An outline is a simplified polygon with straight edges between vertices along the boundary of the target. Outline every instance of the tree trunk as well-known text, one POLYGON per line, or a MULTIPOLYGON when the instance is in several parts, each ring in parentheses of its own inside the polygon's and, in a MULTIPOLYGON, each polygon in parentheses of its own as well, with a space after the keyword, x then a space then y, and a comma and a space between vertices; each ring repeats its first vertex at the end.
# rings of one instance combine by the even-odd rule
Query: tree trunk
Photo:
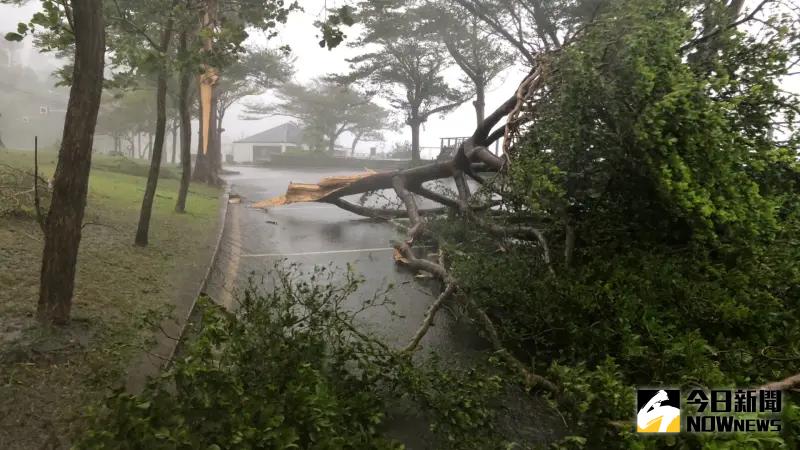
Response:
POLYGON ((221 143, 222 141, 222 135, 224 131, 223 125, 223 121, 225 113, 225 109, 218 111, 217 124, 217 131, 216 135, 217 141, 219 145, 220 171, 221 170, 221 166, 223 159, 221 143))
POLYGON ((420 129, 421 123, 417 120, 412 120, 410 123, 412 133, 411 150, 411 157, 412 161, 421 161, 420 150, 420 129))
POLYGON ((350 156, 353 157, 354 157, 354 155, 355 149, 362 136, 361 134, 355 134, 354 137, 354 139, 351 145, 351 151, 350 156))
MULTIPOLYGON (((143 247, 148 245, 149 228, 153 202, 155 197, 162 159, 166 130, 166 105, 168 74, 167 62, 162 60, 158 75, 156 99, 157 105, 157 114, 154 146, 151 147, 151 162, 148 175, 148 179, 142 203, 135 241, 135 245, 143 247)), ((163 31, 160 50, 162 55, 166 55, 172 35, 173 19, 169 18, 163 31)))
MULTIPOLYGON (((198 134, 197 151, 195 159, 194 170, 192 175, 192 179, 199 182, 199 173, 206 170, 204 169, 206 168, 200 169, 200 167, 206 165, 205 160, 207 157, 203 150, 203 142, 204 128, 202 119, 198 120, 198 134)), ((198 117, 202 118, 204 108, 198 95, 198 117)))
POLYGON ((476 91, 476 100, 472 102, 476 112, 477 126, 479 126, 483 123, 485 116, 485 85, 482 83, 475 83, 476 91))
POLYGON ((72 1, 75 47, 73 78, 53 185, 51 205, 44 226, 44 248, 42 262, 37 317, 44 324, 66 324, 69 319, 75 279, 76 266, 87 194, 94 134, 102 92, 105 48, 105 32, 101 0, 72 1))
POLYGON ((172 140, 172 152, 171 163, 174 164, 176 163, 177 151, 177 137, 178 123, 174 120, 171 128, 172 140))
MULTIPOLYGON (((153 149, 153 134, 151 133, 147 133, 148 135, 148 143, 146 149, 146 156, 147 160, 152 159, 153 149)), ((158 126, 157 123, 156 126, 158 126)))
MULTIPOLYGON (((219 76, 217 70, 206 63, 205 72, 198 78, 199 95, 201 110, 200 118, 201 128, 200 150, 196 163, 193 178, 198 181, 216 185, 220 183, 219 174, 221 166, 221 142, 219 141, 217 124, 218 94, 216 87, 219 76), (203 128, 203 123, 207 124, 207 130, 203 128), (204 102, 209 103, 203 107, 204 102)), ((205 9, 202 21, 202 30, 211 30, 217 25, 218 5, 217 0, 205 0, 205 9)), ((214 47, 213 39, 211 33, 203 39, 203 52, 213 53, 214 47)))
MULTIPOLYGON (((221 163, 220 154, 220 148, 218 136, 217 119, 217 98, 216 91, 214 91, 211 100, 211 116, 209 121, 208 140, 208 148, 206 153, 203 153, 202 146, 202 139, 203 135, 202 124, 202 119, 200 122, 200 141, 193 179, 197 181, 209 184, 217 185, 220 181, 219 175, 221 163)), ((200 108, 202 118, 203 111, 202 101, 200 108)))
POLYGON ((332 156, 335 152, 335 145, 336 139, 335 134, 332 134, 328 142, 328 151, 332 156))
POLYGON ((143 158, 144 152, 144 150, 142 146, 141 132, 137 131, 136 135, 138 144, 138 156, 140 159, 143 158))
MULTIPOLYGON (((181 137, 180 141, 181 149, 181 163, 182 171, 178 197, 174 211, 181 213, 185 212, 185 207, 191 176, 191 121, 190 100, 191 70, 188 66, 181 69, 181 75, 179 85, 179 96, 178 105, 180 117, 180 127, 181 137)), ((179 53, 181 61, 183 61, 187 51, 188 43, 188 35, 186 31, 182 31, 180 36, 179 53)))

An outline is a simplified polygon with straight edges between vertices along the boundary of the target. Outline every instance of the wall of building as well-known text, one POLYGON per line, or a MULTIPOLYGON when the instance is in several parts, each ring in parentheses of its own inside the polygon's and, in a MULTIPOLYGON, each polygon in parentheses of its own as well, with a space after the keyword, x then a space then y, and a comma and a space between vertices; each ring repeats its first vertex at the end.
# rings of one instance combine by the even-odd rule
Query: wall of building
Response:
POLYGON ((237 163, 244 163, 253 162, 253 155, 252 148, 253 144, 247 143, 233 143, 232 148, 233 160, 237 163))

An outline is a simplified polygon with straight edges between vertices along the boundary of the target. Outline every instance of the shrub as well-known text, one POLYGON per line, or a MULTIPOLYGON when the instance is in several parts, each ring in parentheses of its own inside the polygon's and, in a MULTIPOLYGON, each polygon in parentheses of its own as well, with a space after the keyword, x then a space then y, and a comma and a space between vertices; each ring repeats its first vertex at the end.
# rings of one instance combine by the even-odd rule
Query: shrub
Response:
MULTIPOLYGON (((183 355, 162 377, 151 381, 141 396, 115 392, 102 405, 92 411, 90 428, 81 438, 76 448, 158 448, 337 449, 377 449, 402 448, 400 444, 384 436, 388 405, 410 400, 416 410, 428 418, 440 448, 476 449, 501 448, 504 444, 494 429, 497 402, 493 400, 502 390, 501 378, 479 369, 465 370, 449 369, 433 361, 421 365, 357 330, 354 321, 358 313, 343 308, 344 301, 356 291, 360 281, 349 269, 341 282, 335 281, 335 272, 321 267, 306 275, 295 266, 273 272, 274 290, 266 293, 251 287, 242 296, 236 315, 225 311, 205 299, 201 304, 204 311, 201 328, 183 355)), ((382 304, 385 298, 376 296, 366 302, 365 308, 382 304)))

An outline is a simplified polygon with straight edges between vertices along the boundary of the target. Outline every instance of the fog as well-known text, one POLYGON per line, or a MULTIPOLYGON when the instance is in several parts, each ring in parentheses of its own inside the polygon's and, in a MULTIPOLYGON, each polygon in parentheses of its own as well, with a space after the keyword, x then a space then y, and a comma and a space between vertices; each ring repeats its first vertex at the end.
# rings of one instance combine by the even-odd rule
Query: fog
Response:
MULTIPOLYGON (((58 140, 67 90, 52 87, 56 80, 50 74, 63 63, 50 54, 38 54, 29 37, 21 43, 0 42, 0 53, 13 52, 12 63, 14 71, 20 71, 19 64, 38 75, 42 83, 32 83, 26 90, 27 80, 20 86, 10 86, 7 81, 12 68, 8 66, 8 58, 0 58, 0 69, 3 100, 0 104, 0 131, 7 147, 32 148, 33 134, 39 134, 44 145, 52 145, 58 140), (25 111, 26 122, 9 118, 10 111, 25 111), (43 85, 54 92, 46 98, 41 97, 43 85), (40 107, 48 106, 48 115, 39 115, 40 107), (14 92, 13 96, 7 96, 9 90, 14 92)), ((326 0, 302 0, 303 11, 292 13, 287 23, 279 28, 279 36, 270 40, 260 32, 252 32, 247 45, 276 47, 286 45, 291 48, 295 63, 295 80, 302 83, 327 74, 344 72, 349 67, 346 59, 357 54, 358 50, 347 47, 346 43, 330 51, 318 46, 319 34, 314 22, 324 16, 326 0)), ((439 147, 439 138, 470 135, 475 119, 474 109, 469 101, 445 116, 433 116, 423 126, 421 137, 423 156, 431 157, 439 147)), ((235 105, 227 114, 224 121, 223 152, 229 151, 231 142, 291 120, 283 117, 271 117, 259 120, 240 120, 241 105, 235 105)), ((509 69, 496 78, 489 87, 487 94, 487 111, 491 111, 509 96, 524 77, 523 70, 509 69)), ((18 22, 27 21, 36 10, 39 2, 30 2, 24 6, 0 5, 0 32, 4 34, 15 29, 18 22)), ((406 126, 396 131, 384 131, 385 142, 360 142, 356 152, 367 153, 370 147, 389 149, 396 143, 410 141, 410 133, 406 126)), ((461 76, 458 69, 452 66, 446 74, 448 81, 456 84, 461 76)), ((272 93, 261 95, 244 101, 270 101, 272 93)), ((336 143, 345 146, 350 146, 353 137, 346 135, 336 143)), ((100 136, 97 146, 107 145, 100 136)), ((327 7, 336 7, 336 2, 327 2, 327 7)), ((388 104, 375 101, 388 109, 388 104)), ((396 119, 402 120, 401 114, 396 113, 396 119)))
MULTIPOLYGON (((63 63, 50 54, 39 54, 29 38, 20 43, 0 42, 0 135, 8 147, 31 148, 34 134, 38 134, 43 145, 52 145, 58 141, 67 91, 53 86, 57 80, 50 74, 63 63)), ((322 0, 301 0, 302 11, 291 14, 287 23, 279 28, 279 36, 270 40, 263 33, 253 32, 248 41, 247 45, 276 47, 288 44, 295 59, 295 81, 303 83, 328 74, 345 72, 348 68, 347 58, 357 55, 358 50, 347 47, 346 42, 331 51, 318 46, 319 34, 314 22, 324 17, 326 4, 328 8, 337 7, 337 2, 322 0)), ((421 137, 423 156, 431 157, 438 147, 440 138, 463 136, 471 133, 474 120, 474 109, 469 101, 444 116, 433 116, 423 126, 421 137)), ((223 152, 229 152, 231 142, 291 120, 284 117, 270 117, 259 120, 241 120, 242 103, 259 100, 269 102, 275 94, 268 92, 260 96, 249 98, 231 108, 224 120, 223 152)), ((487 111, 491 111, 511 94, 524 76, 524 72, 519 67, 506 70, 493 80, 487 92, 487 111)), ((30 2, 23 6, 0 5, 0 32, 4 34, 15 29, 18 22, 28 20, 38 6, 39 2, 30 2)), ((406 126, 394 131, 384 131, 384 142, 360 142, 357 148, 358 153, 366 153, 371 146, 386 150, 396 143, 410 141, 410 132, 406 126)), ((795 75, 784 80, 784 88, 788 91, 800 94, 800 76, 795 75)), ((457 84, 461 74, 455 66, 446 71, 447 81, 457 84)), ((344 146, 349 146, 353 136, 345 134, 337 143, 344 146)), ((394 111, 395 119, 402 123, 402 113, 394 111)), ((357 33, 358 27, 350 30, 351 38, 357 33)), ((377 103, 389 108, 388 104, 378 99, 377 103)), ((98 146, 107 145, 100 136, 98 146)))

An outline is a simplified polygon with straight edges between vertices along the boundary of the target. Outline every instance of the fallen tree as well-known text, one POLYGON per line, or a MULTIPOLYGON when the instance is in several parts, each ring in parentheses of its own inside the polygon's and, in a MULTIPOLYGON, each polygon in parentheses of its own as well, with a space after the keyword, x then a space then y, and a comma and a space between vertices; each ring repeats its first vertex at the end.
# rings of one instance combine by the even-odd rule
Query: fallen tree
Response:
MULTIPOLYGON (((580 349, 575 359, 599 367, 595 355, 627 356, 616 345, 626 338, 632 355, 666 345, 655 337, 641 310, 648 307, 664 329, 670 328, 668 317, 687 322, 702 301, 711 309, 730 303, 736 311, 752 307, 734 303, 732 294, 700 296, 694 288, 706 282, 723 292, 740 279, 733 268, 723 282, 709 275, 701 282, 689 277, 739 256, 775 224, 774 236, 792 236, 793 222, 774 215, 775 205, 791 210, 775 192, 791 192, 791 184, 775 185, 770 177, 743 170, 756 153, 773 173, 784 171, 793 163, 769 163, 766 149, 792 146, 750 131, 753 125, 738 105, 758 104, 759 127, 794 107, 787 98, 747 96, 773 87, 771 78, 785 68, 772 72, 740 96, 706 90, 706 86, 724 82, 710 68, 721 60, 733 67, 759 68, 760 61, 745 59, 732 30, 742 23, 737 1, 706 22, 700 30, 686 29, 686 18, 703 10, 656 9, 648 2, 630 1, 631 10, 611 1, 589 11, 591 25, 584 23, 560 43, 532 56, 533 69, 507 101, 485 118, 449 159, 401 170, 327 178, 315 184, 290 184, 285 196, 257 203, 254 207, 271 207, 298 202, 324 202, 363 216, 390 220, 403 217, 404 240, 394 244, 396 262, 415 271, 427 272, 442 283, 442 293, 431 303, 419 328, 403 351, 415 351, 444 305, 452 302, 464 305, 506 364, 519 372, 528 386, 556 390, 554 383, 536 374, 524 354, 560 364, 561 342, 533 338, 562 329, 561 341, 580 349), (447 255, 441 244, 436 255, 421 258, 413 250, 421 240, 432 237, 430 216, 445 212, 501 248, 522 241, 544 271, 506 265, 491 284, 470 291, 491 292, 496 308, 488 311, 492 298, 481 302, 467 295, 470 273, 459 279, 454 269, 458 254, 447 255), (639 272, 688 269, 681 295, 692 300, 689 306, 660 310, 664 298, 674 298, 673 285, 634 293, 630 291, 662 282, 660 278, 642 279, 639 272), (348 200, 348 196, 365 195, 384 190, 393 191, 403 207, 395 209, 371 207, 348 200), (528 305, 498 303, 499 283, 513 284, 513 270, 520 288, 507 298, 529 300, 528 305), (424 184, 444 180, 454 183, 456 195, 434 192, 424 184), (515 343, 505 330, 516 325, 524 329, 528 341, 515 343), (560 298, 564 304, 529 309, 525 324, 518 316, 535 302, 552 303, 560 298), (491 218, 476 211, 490 207, 486 199, 503 198, 502 208, 490 208, 491 218), (503 137, 502 156, 494 155, 486 148, 503 137), (420 198, 441 206, 433 209, 420 209, 420 198), (729 46, 724 53, 706 51, 712 44, 729 46), (555 243, 557 262, 553 262, 547 236, 555 243), (613 328, 622 322, 633 329, 626 334, 613 328), (622 277, 617 286, 600 282, 614 276, 622 277), (658 36, 665 27, 673 31, 668 40, 658 36), (610 329, 604 338, 595 327, 599 324, 610 329), (478 192, 471 192, 469 178, 481 186, 478 192), (632 38, 619 48, 607 44, 632 38), (597 316, 603 307, 610 308, 608 316, 597 316), (741 104, 731 101, 729 97, 749 99, 741 104), (587 279, 572 278, 579 269, 587 279), (647 335, 650 346, 637 343, 647 335), (533 221, 536 207, 543 217, 533 221), (519 211, 531 214, 519 221, 519 211), (608 303, 593 303, 595 295, 608 303)), ((716 339, 742 319, 730 316, 715 324, 722 332, 701 337, 724 348, 716 339)), ((782 57, 779 36, 765 48, 782 57)), ((482 265, 476 278, 491 278, 482 265)), ((774 282, 792 285, 787 276, 774 282)), ((664 369, 657 376, 678 376, 664 369)), ((612 364, 599 371, 617 371, 612 364)), ((794 377, 780 385, 794 386, 794 377)), ((744 16, 751 19, 760 7, 744 16)), ((764 255, 777 254, 771 246, 764 255)), ((755 295, 775 290, 767 287, 755 295)))
POLYGON ((450 211, 497 235, 538 241, 545 261, 549 265, 549 251, 543 234, 534 228, 526 226, 505 227, 483 221, 474 211, 490 207, 485 202, 477 204, 467 182, 467 176, 491 191, 496 184, 488 183, 481 174, 490 173, 501 175, 510 162, 508 150, 502 157, 491 153, 487 148, 501 138, 505 138, 504 149, 508 149, 525 118, 524 112, 537 90, 543 83, 546 66, 540 63, 525 79, 512 97, 484 119, 469 138, 464 141, 450 159, 390 172, 367 172, 346 176, 327 177, 315 184, 290 183, 285 195, 253 203, 253 208, 269 208, 298 202, 318 202, 332 204, 353 213, 367 217, 381 219, 407 218, 409 222, 404 240, 394 244, 396 262, 415 271, 427 272, 444 284, 442 292, 428 310, 422 324, 404 351, 409 352, 415 351, 443 305, 456 300, 465 304, 500 356, 521 374, 527 387, 555 390, 555 385, 532 371, 503 347, 494 323, 486 312, 457 291, 459 283, 449 272, 443 251, 434 259, 416 257, 413 251, 414 246, 426 233, 426 216, 450 211), (403 209, 369 207, 344 199, 353 195, 365 195, 387 189, 393 191, 402 202, 403 209), (423 183, 451 179, 457 188, 457 197, 453 198, 424 187, 423 183), (434 209, 419 209, 417 196, 442 206, 434 209), (505 123, 494 129, 506 117, 505 123))

